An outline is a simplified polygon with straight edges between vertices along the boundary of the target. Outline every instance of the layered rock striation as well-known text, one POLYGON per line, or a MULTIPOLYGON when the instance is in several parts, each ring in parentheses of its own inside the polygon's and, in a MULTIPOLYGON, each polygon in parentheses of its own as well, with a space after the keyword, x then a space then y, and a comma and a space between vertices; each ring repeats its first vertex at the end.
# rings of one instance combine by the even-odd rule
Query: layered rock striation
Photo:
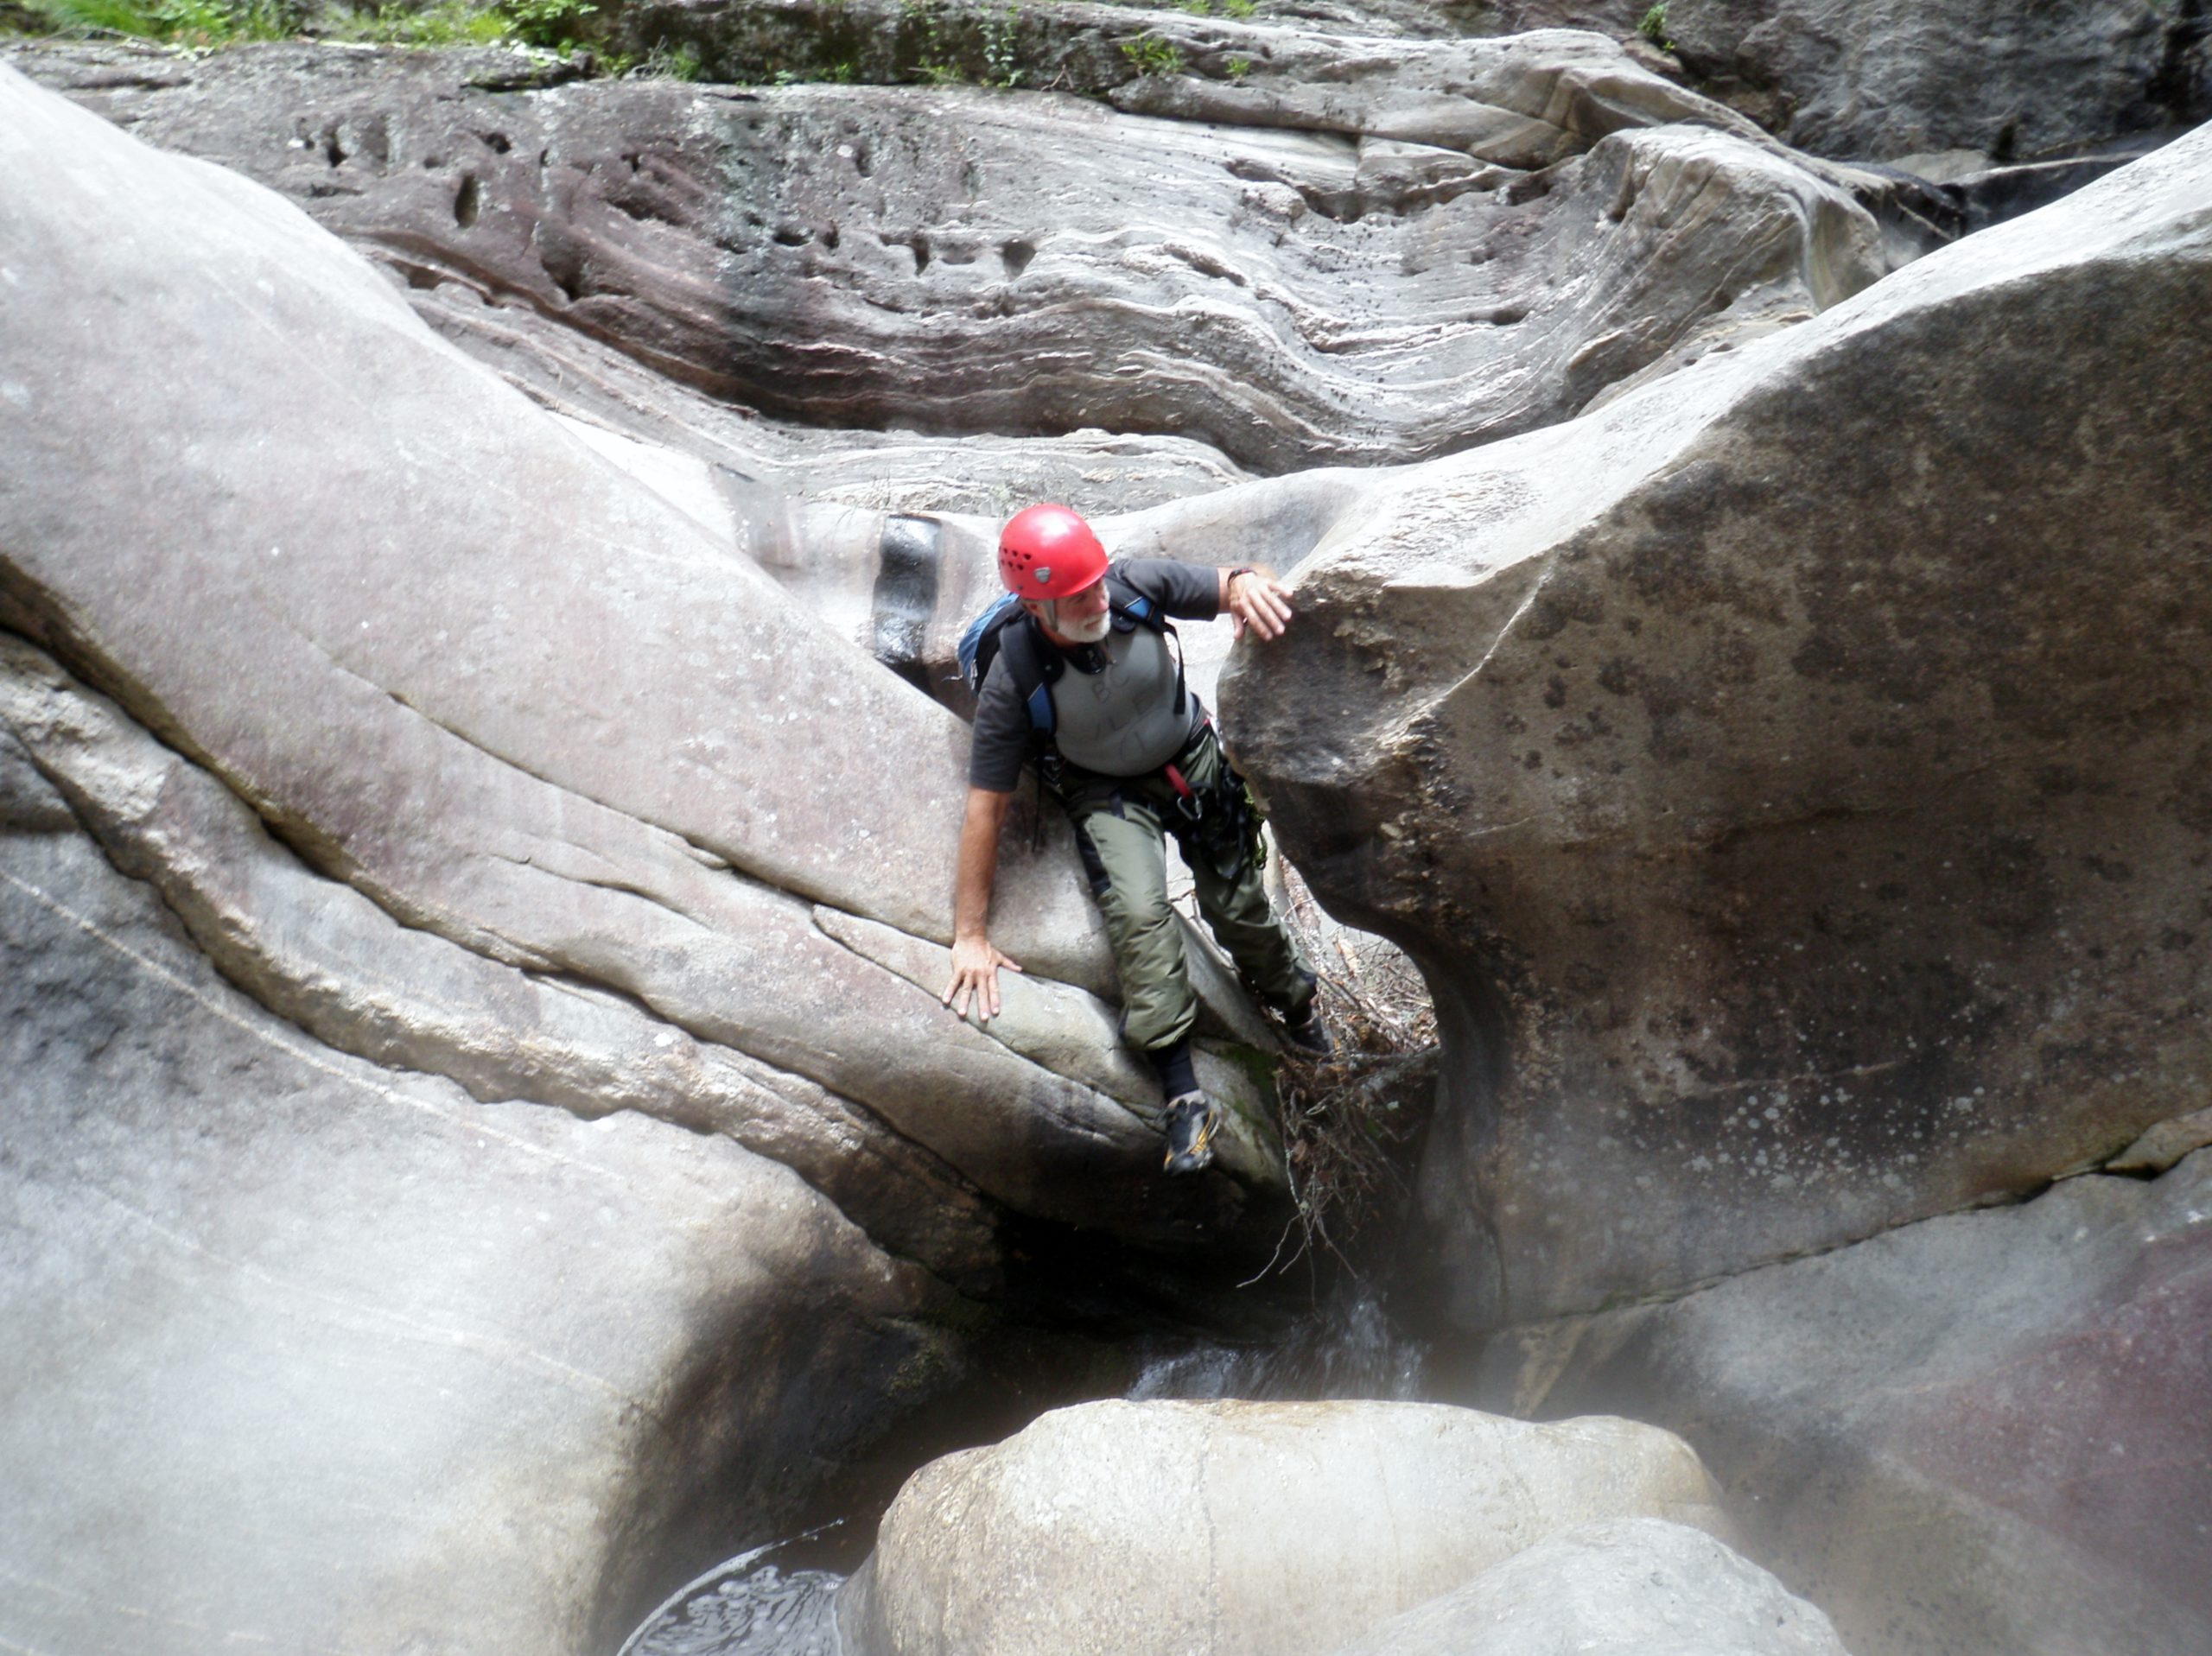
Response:
MULTIPOLYGON (((1687 351, 1816 313, 1941 238, 1924 189, 1819 165, 1776 146, 1741 117, 1648 73, 1602 38, 1561 30, 1497 41, 1394 42, 1222 23, 1250 72, 1231 80, 1148 75, 1115 92, 1122 111, 1065 92, 825 85, 705 88, 664 79, 513 89, 504 54, 422 54, 391 60, 308 45, 263 46, 130 80, 66 54, 30 60, 149 141, 219 161, 284 192, 409 282, 427 314, 495 360, 528 346, 573 358, 577 335, 721 400, 810 425, 1046 438, 1098 428, 1189 445, 1160 451, 1188 479, 1207 450, 1254 471, 1412 460, 1560 419, 1605 389, 1687 351)), ((734 471, 759 477, 778 440, 725 429, 734 471)))

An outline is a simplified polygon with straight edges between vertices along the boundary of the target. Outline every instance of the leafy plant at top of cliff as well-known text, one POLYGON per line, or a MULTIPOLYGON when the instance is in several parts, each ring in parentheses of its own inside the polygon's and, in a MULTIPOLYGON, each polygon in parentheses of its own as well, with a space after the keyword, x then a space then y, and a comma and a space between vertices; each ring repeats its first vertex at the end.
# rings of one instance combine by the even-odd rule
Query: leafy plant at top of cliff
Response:
POLYGON ((1256 10, 1255 0, 1223 0, 1222 10, 1231 18, 1242 19, 1252 16, 1256 10))
POLYGON ((630 72, 632 78, 644 79, 661 78, 689 82, 700 80, 703 71, 703 61, 696 48, 688 43, 671 46, 661 41, 650 48, 630 72))
POLYGON ((1018 55, 1019 4, 1011 4, 1000 17, 985 13, 980 24, 987 84, 1008 90, 1019 85, 1024 73, 1018 55))
POLYGON ((600 10, 594 0, 504 0, 498 10, 505 16, 510 36, 524 44, 567 54, 577 48, 582 25, 600 10))
POLYGON ((118 35, 199 47, 286 38, 297 33, 304 20, 304 9, 289 0, 26 0, 28 10, 61 33, 96 35, 118 35))
POLYGON ((914 55, 912 74, 927 83, 936 85, 957 83, 965 79, 954 58, 936 0, 900 0, 898 30, 903 44, 910 45, 914 55))
POLYGON ((1667 0, 1658 0, 1643 16, 1637 27, 1637 33, 1663 50, 1672 52, 1672 41, 1667 36, 1667 0))
POLYGON ((509 25, 505 15, 475 0, 443 0, 436 5, 412 10, 400 4, 381 5, 370 13, 357 13, 331 32, 334 38, 384 44, 416 46, 491 45, 507 38, 509 25))
POLYGON ((1170 41, 1147 35, 1119 42, 1119 50, 1141 76, 1179 74, 1185 67, 1180 48, 1170 41))

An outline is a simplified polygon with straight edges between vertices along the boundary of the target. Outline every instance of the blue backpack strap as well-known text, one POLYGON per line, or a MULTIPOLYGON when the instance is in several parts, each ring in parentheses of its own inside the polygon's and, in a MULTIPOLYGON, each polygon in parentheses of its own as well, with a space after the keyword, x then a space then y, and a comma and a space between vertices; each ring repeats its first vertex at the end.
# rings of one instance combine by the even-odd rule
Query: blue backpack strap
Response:
POLYGON ((1013 676, 1014 687, 1027 711, 1033 734, 1041 742, 1050 739, 1056 725, 1056 716, 1049 688, 1062 665, 1056 652, 1042 649, 1040 638, 1025 614, 1007 622, 1000 635, 999 659, 1013 676))
MULTIPOLYGON (((1105 578, 1111 607, 1117 619, 1141 624, 1157 632, 1171 636, 1175 631, 1156 603, 1115 574, 1109 573, 1105 578)), ((1125 625, 1120 629, 1125 631, 1131 629, 1125 625)))

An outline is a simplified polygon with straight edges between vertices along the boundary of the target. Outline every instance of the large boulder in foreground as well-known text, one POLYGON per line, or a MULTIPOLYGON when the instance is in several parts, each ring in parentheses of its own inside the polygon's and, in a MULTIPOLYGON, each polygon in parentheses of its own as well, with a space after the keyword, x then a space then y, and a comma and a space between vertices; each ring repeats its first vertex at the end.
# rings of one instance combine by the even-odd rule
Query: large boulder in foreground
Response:
POLYGON ((2080 1177, 2020 1207, 1934 1219, 1819 1258, 1759 1270, 1680 1300, 1523 1329, 1493 1342, 1485 1358, 1496 1396, 1532 1413, 1620 1409, 1670 1426, 1694 1442, 1728 1491, 1748 1551, 1831 1615, 1853 1656, 2005 1652, 2018 1656, 2194 1656, 2212 1647, 2212 1152, 2198 1152, 2157 1179, 2080 1177))
POLYGON ((1649 384, 1575 422, 1384 480, 1338 517, 1301 574, 1300 626, 1224 678, 1226 720, 1291 854, 1340 918, 1391 936, 1424 966, 1445 1032, 1445 1082, 1420 1182, 1446 1319, 1471 1329, 1669 1290, 2038 1186, 2117 1152, 2152 1123, 2201 1107, 2212 1075, 2212 925, 2202 878, 2212 848, 2212 130, 2183 139, 2059 204, 1942 250, 1813 321, 1649 384))
POLYGON ((118 875, 10 739, 0 733, 0 1324, 1 1647, 53 1653, 324 1649, 447 1656, 598 1656, 669 1586, 660 1572, 784 1532, 811 1487, 955 1362, 971 1310, 918 1266, 891 1258, 791 1171, 722 1138, 624 1111, 591 1120, 527 1096, 483 1104, 443 1077, 365 1062, 307 1036, 222 981, 150 887, 118 875))
POLYGON ((1572 1652, 1576 1656, 1848 1656, 1825 1615, 1707 1532, 1663 1520, 1647 1518, 1601 1520, 1557 1532, 1485 1570, 1465 1585, 1383 1623, 1334 1656, 1518 1656, 1572 1652))
POLYGON ((875 1554, 842 1591, 838 1619, 849 1641, 868 1656, 1324 1656, 1365 1628, 1449 1589, 1556 1531, 1593 1519, 1645 1515, 1711 1527, 1716 1494, 1694 1456, 1673 1436, 1624 1419, 1592 1418, 1540 1426, 1430 1404, 1108 1402, 1052 1412, 1004 1443, 931 1462, 910 1479, 884 1519, 875 1554))

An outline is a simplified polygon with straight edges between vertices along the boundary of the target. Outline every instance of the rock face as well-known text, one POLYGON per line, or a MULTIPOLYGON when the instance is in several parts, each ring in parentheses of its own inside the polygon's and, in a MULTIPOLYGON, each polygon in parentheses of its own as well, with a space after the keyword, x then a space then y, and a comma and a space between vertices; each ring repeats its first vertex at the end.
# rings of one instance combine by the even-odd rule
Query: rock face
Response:
POLYGON ((1578 1526, 1547 1538, 1493 1566, 1463 1587, 1392 1619, 1338 1653, 1336 1656, 1526 1656, 1534 1652, 1571 1652, 1577 1656, 1848 1656, 1825 1615, 1704 1532, 1655 1519, 1621 1519, 1578 1526))
POLYGON ((1599 1517, 1651 1516, 1710 1526, 1713 1492, 1695 1457, 1671 1436, 1620 1419, 1584 1419, 1542 1428, 1431 1404, 1098 1403, 1047 1413, 1007 1442, 934 1461, 911 1478, 884 1519, 876 1551, 840 1599, 840 1627, 864 1656, 996 1656, 1046 1651, 1073 1656, 1158 1656, 1200 1649, 1216 1656, 1321 1656, 1367 1627, 1449 1588, 1554 1532, 1599 1517))
MULTIPOLYGON (((18 81, 7 142, 71 157, 43 191, 9 202, 10 443, 0 492, 5 618, 114 693, 133 716, 230 788, 312 872, 353 887, 391 921, 477 957, 466 969, 564 978, 645 1009, 638 1037, 722 1046, 864 1108, 1008 1207, 1173 1236, 1217 1199, 1160 1190, 1155 1138, 1129 1111, 1156 1109, 1156 1089, 1112 1037, 1109 961, 1061 829, 1041 860, 1010 853, 1001 883, 1002 941, 1039 975, 1017 986, 1018 1008, 989 1031, 960 1027, 938 1008, 966 739, 957 720, 806 618, 760 568, 427 333, 376 274, 287 206, 215 168, 156 155, 18 81), (37 318, 97 315, 89 346, 37 318), (317 340, 317 372, 298 371, 292 341, 317 340), (118 411, 112 388, 142 386, 118 411)), ((205 940, 239 976, 318 971, 312 937, 288 957, 235 927, 213 927, 205 940)), ((493 1084, 530 1093, 529 1067, 493 1084)), ((1256 1146, 1238 1164, 1268 1177, 1256 1146)))
MULTIPOLYGON (((31 1649, 96 1649, 126 1614, 174 1650, 327 1634, 334 1649, 548 1652, 609 1648, 673 1558, 773 1533, 840 1457, 945 1379, 978 1312, 950 1288, 992 1289, 1004 1216, 1020 1212, 1164 1247, 1235 1243, 1241 1191, 1225 1177, 1167 1186, 1143 1114, 1156 1091, 1115 1040, 1108 969, 1064 843, 1008 855, 1006 936, 1041 926, 1004 1019, 965 1027, 938 1006, 964 738, 954 717, 822 626, 669 490, 649 486, 429 333, 385 279, 284 202, 216 167, 156 152, 0 68, 0 728, 10 809, 0 870, 8 1143, 0 1166, 8 1350, 6 1639, 31 1649)), ((1257 1139, 1240 1133, 1224 1157, 1252 1185, 1278 1177, 1257 1139)), ((1210 1083, 1249 1106, 1250 1082, 1208 1056, 1210 1083)))
POLYGON ((1670 1304, 1624 1310, 1497 1341, 1488 1356, 1500 1399, 1541 1413, 1624 1408, 1683 1432, 1727 1488, 1749 1551, 1829 1612, 1853 1656, 2110 1652, 2178 1656, 2212 1648, 2212 1596, 2202 1569, 2212 1532, 2212 1154, 2197 1152, 2156 1181, 2082 1177, 2019 1208, 1935 1219, 1820 1258, 1756 1272, 1670 1304))
POLYGON ((2208 1082, 2207 688, 2212 585, 2203 479, 2212 473, 2212 134, 2197 134, 2050 208, 1936 254, 1823 318, 1641 389, 1576 422, 1382 482, 1337 519, 1301 575, 1301 627, 1224 679, 1226 715, 1294 858, 1342 918, 1388 933, 1424 965, 1446 1031, 1445 1088, 1421 1177, 1448 1321, 1472 1329, 1669 1289, 2015 1192, 2117 1152, 2152 1122, 2200 1107, 2208 1082))
POLYGON ((2150 0, 2094 0, 2029 10, 1993 0, 1945 0, 1932 5, 1885 0, 1667 0, 1662 31, 1686 67, 1710 90, 1754 115, 1793 145, 1817 155, 1886 161, 1920 153, 1968 149, 2005 162, 2072 154, 2148 130, 2188 125, 2212 116, 2212 66, 2205 54, 2206 25, 2196 6, 2164 6, 2150 0))
MULTIPOLYGON (((1116 92, 1127 113, 1061 93, 828 85, 707 89, 663 80, 498 91, 498 54, 413 54, 395 60, 305 46, 264 47, 167 69, 150 87, 59 58, 50 72, 148 140, 219 161, 293 195, 327 225, 404 276, 429 314, 490 356, 545 344, 548 321, 715 396, 811 424, 1041 437, 1093 428, 1175 437, 1179 492, 1208 449, 1259 471, 1413 460, 1554 420, 1673 353, 1809 314, 1864 287, 1924 244, 1888 238, 1852 187, 1885 205, 1897 186, 1826 170, 1774 147, 1739 117, 1645 72, 1599 37, 1558 31, 1493 42, 1382 41, 1207 23, 1253 67, 1234 81, 1148 75, 1116 92)), ((778 452, 757 426, 719 434, 732 451, 778 452)))
POLYGON ((803 1469, 830 1462, 880 1424, 881 1401, 930 1385, 957 1356, 960 1302, 918 1266, 891 1259, 793 1174, 729 1141, 621 1109, 594 1121, 524 1098, 487 1105, 442 1078, 368 1063, 306 1037, 222 981, 149 886, 118 874, 10 738, 0 733, 0 1045, 7 1117, 0 1167, 0 1257, 8 1260, 1 1415, 0 1640, 35 1651, 279 1649, 444 1653, 608 1651, 664 1585, 652 1572, 710 1537, 775 1535, 804 1492, 803 1469))

